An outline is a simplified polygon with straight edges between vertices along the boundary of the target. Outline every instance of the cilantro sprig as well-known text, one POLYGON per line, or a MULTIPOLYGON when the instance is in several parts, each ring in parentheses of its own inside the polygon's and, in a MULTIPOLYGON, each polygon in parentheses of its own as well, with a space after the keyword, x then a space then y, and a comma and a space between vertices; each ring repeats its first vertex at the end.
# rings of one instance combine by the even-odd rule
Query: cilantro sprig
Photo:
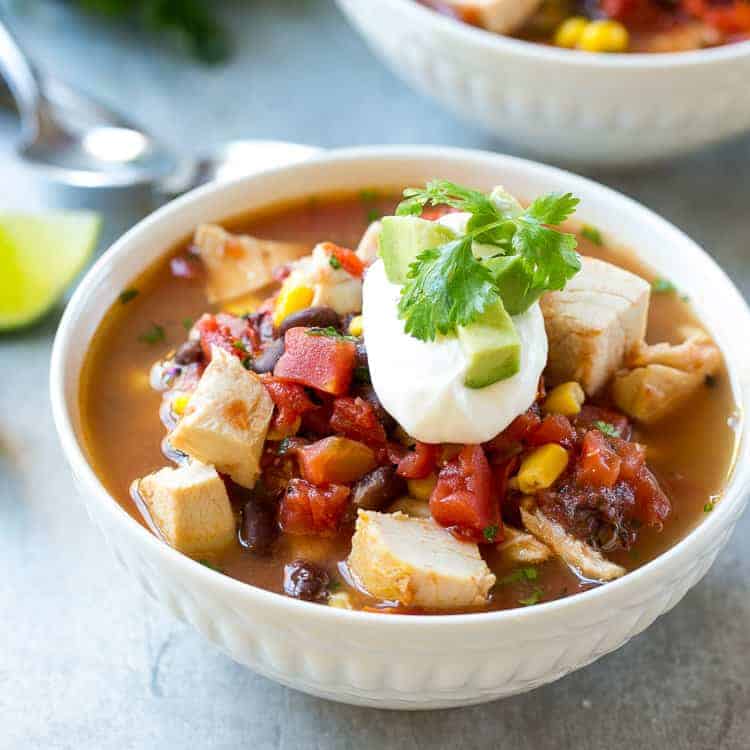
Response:
POLYGON ((424 249, 410 266, 398 306, 400 318, 404 320, 406 332, 421 340, 432 341, 439 334, 448 335, 476 320, 487 308, 500 298, 513 315, 528 309, 545 291, 561 289, 581 268, 575 235, 553 229, 571 216, 580 201, 570 193, 552 193, 539 197, 525 210, 507 193, 497 191, 490 195, 443 180, 433 180, 424 189, 407 188, 396 215, 420 215, 426 206, 447 205, 470 214, 465 234, 438 247, 424 249), (506 263, 493 265, 493 259, 517 256, 519 262, 511 267, 506 263), (483 257, 475 257, 473 247, 475 242, 483 245, 483 257))

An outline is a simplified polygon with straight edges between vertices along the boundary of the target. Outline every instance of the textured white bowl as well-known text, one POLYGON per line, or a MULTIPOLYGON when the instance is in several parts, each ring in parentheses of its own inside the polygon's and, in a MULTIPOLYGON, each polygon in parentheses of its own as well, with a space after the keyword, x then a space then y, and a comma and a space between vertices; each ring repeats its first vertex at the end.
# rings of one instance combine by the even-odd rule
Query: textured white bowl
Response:
POLYGON ((458 116, 474 122, 526 152, 549 160, 592 164, 635 164, 686 152, 750 130, 750 41, 712 49, 685 53, 606 55, 564 50, 489 33, 441 15, 410 0, 337 0, 338 4, 375 51, 402 78, 422 92, 439 101, 458 116))
POLYGON ((162 543, 131 518, 104 489, 91 468, 82 445, 78 395, 81 367, 91 339, 106 311, 129 282, 201 222, 219 220, 280 201, 313 194, 383 185, 418 184, 436 175, 487 189, 499 182, 526 199, 548 190, 572 191, 583 199, 579 217, 604 229, 607 235, 629 246, 691 296, 700 315, 725 352, 737 401, 746 410, 750 404, 750 351, 737 345, 736 330, 750 330, 750 312, 736 289, 711 258, 677 229, 622 195, 572 174, 515 158, 453 149, 396 147, 335 151, 308 162, 225 184, 207 186, 170 203, 132 229, 101 257, 80 285, 62 319, 52 355, 51 394, 55 423, 66 455, 88 509, 120 561, 147 592, 238 661, 279 682, 316 695, 355 704, 410 709, 467 705, 521 692, 554 680, 618 647, 672 607, 703 576, 729 536, 745 504, 750 478, 747 425, 743 429, 738 465, 723 500, 693 533, 657 560, 605 587, 562 600, 513 611, 434 617, 373 614, 340 610, 298 601, 246 585, 201 566, 162 543))

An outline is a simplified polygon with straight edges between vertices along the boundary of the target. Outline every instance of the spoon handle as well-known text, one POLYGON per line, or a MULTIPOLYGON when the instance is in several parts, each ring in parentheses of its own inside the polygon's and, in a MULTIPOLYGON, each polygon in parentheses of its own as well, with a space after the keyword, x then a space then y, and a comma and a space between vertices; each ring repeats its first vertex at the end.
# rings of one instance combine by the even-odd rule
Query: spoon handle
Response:
POLYGON ((42 98, 42 93, 38 75, 9 29, 5 15, 0 10, 0 74, 4 77, 19 108, 24 128, 28 131, 34 131, 38 124, 38 116, 42 98))

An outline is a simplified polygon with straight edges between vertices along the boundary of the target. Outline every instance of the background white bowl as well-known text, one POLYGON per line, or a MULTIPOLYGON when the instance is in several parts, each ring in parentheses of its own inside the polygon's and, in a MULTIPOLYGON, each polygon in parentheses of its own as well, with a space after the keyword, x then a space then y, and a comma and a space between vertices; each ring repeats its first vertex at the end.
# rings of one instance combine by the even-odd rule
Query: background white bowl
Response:
POLYGON ((618 647, 672 607, 703 576, 729 536, 745 504, 750 478, 748 426, 744 424, 738 465, 723 500, 693 533, 657 560, 615 582, 583 594, 547 604, 512 611, 436 617, 381 615, 327 608, 272 594, 219 574, 170 549, 139 525, 110 497, 93 472, 82 446, 78 395, 81 366, 92 337, 106 311, 129 282, 201 222, 218 220, 288 199, 364 187, 418 184, 436 175, 487 189, 499 182, 526 199, 549 190, 571 191, 582 198, 580 218, 602 228, 608 236, 629 246, 692 297, 699 314, 725 352, 737 401, 746 410, 750 405, 750 351, 737 345, 736 331, 750 329, 750 312, 741 296, 713 260, 677 229, 622 195, 575 175, 515 158, 454 149, 393 147, 343 150, 322 155, 312 161, 223 184, 206 186, 160 209, 117 241, 89 272, 66 309, 54 346, 51 373, 51 394, 55 423, 66 455, 90 513, 121 562, 148 593, 238 661, 279 682, 313 694, 355 704, 396 708, 435 708, 476 703, 524 691, 560 677, 618 647))
MULTIPOLYGON (((478 124, 527 153, 557 161, 591 164, 636 164, 692 150, 750 130, 750 41, 712 49, 685 53, 608 55, 577 52, 525 42, 478 29, 441 15, 410 0, 337 0, 338 4, 375 51, 402 78, 422 92, 436 99, 458 116, 478 124)), ((384 101, 383 117, 389 115, 384 101)))

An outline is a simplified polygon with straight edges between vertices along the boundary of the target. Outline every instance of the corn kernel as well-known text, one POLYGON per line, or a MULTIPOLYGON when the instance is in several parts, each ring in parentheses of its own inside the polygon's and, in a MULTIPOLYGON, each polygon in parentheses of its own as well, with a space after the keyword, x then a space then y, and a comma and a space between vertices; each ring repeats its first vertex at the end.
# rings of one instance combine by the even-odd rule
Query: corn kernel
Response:
POLYGON ((258 309, 263 300, 262 296, 256 293, 249 293, 223 304, 222 311, 233 315, 240 316, 254 312, 258 309))
POLYGON ((285 283, 281 289, 277 299, 273 317, 274 326, 279 326, 288 316, 311 305, 314 296, 314 292, 312 288, 302 285, 292 285, 285 283))
POLYGON ((621 23, 611 20, 598 20, 590 23, 583 31, 577 45, 578 49, 590 52, 606 52, 615 53, 628 51, 629 43, 629 35, 627 29, 621 23))
POLYGON ((422 479, 411 479, 407 480, 409 495, 419 500, 425 501, 429 499, 437 483, 437 476, 433 473, 422 479))
POLYGON ((575 48, 578 44, 584 31, 590 23, 588 19, 578 16, 566 19, 557 29, 554 36, 554 45, 561 47, 571 49, 575 48))
POLYGON ((570 417, 579 414, 585 399, 585 394, 580 384, 574 381, 570 381, 562 384, 554 388, 547 396, 543 405, 543 411, 546 413, 558 414, 570 417))
POLYGON ((565 469, 568 463, 568 452, 558 444, 551 443, 537 448, 524 459, 518 473, 519 490, 525 494, 532 494, 538 490, 547 488, 552 485, 565 469))
POLYGON ((175 414, 180 415, 184 414, 188 404, 190 400, 190 395, 185 393, 181 393, 173 398, 171 404, 172 410, 175 414))
POLYGON ((358 337, 363 335, 363 319, 362 315, 357 315, 351 319, 349 324, 348 331, 349 335, 358 337))
POLYGON ((337 593, 330 594, 328 600, 328 605, 332 607, 351 610, 353 607, 350 595, 346 592, 335 592, 337 593))

